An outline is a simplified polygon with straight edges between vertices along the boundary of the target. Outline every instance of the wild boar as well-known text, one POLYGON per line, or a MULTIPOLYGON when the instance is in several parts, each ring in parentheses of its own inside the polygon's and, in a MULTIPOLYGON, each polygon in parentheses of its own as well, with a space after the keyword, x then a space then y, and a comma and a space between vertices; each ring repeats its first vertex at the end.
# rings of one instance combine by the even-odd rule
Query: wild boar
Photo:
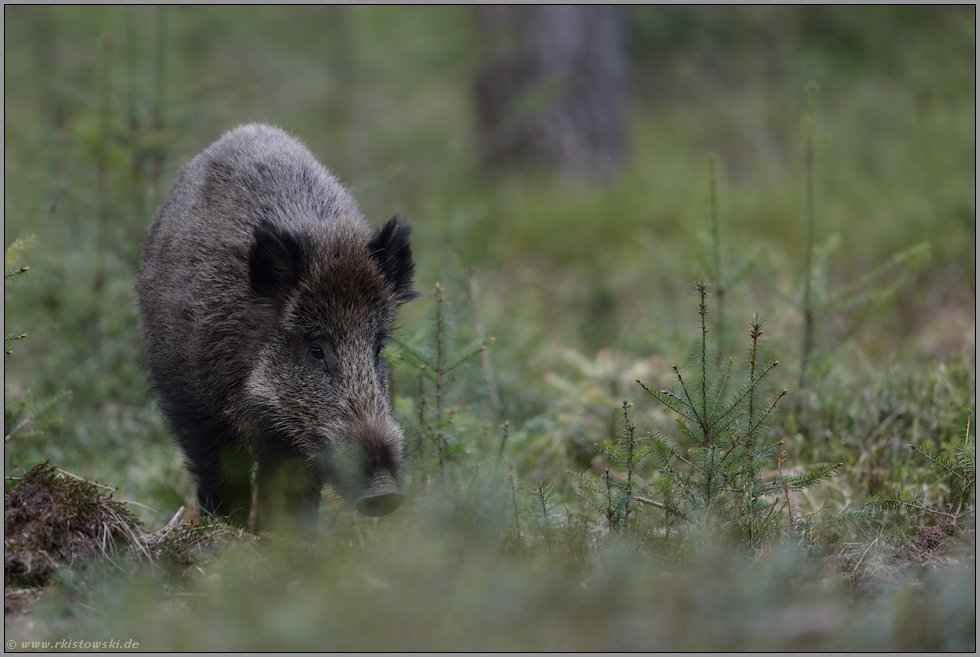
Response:
POLYGON ((247 527, 255 485, 254 530, 315 531, 322 487, 329 483, 364 515, 381 516, 396 510, 404 500, 399 488, 405 436, 391 415, 383 350, 399 306, 418 295, 413 289, 414 265, 409 241, 411 226, 395 217, 373 232, 352 197, 300 142, 278 128, 252 123, 228 132, 184 167, 147 233, 136 287, 144 337, 144 358, 160 407, 197 483, 202 512, 224 516, 247 527))

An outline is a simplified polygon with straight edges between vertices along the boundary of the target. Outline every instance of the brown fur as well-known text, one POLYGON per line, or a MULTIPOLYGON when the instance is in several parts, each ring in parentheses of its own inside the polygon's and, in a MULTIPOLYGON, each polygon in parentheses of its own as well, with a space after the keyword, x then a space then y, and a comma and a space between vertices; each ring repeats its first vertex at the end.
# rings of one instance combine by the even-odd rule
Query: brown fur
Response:
POLYGON ((393 219, 373 233, 349 194, 303 145, 278 128, 247 124, 228 133, 185 166, 148 232, 137 287, 145 339, 146 362, 163 411, 197 478, 201 509, 244 523, 249 513, 251 463, 258 462, 258 525, 266 526, 280 516, 308 525, 314 521, 322 485, 330 481, 349 501, 364 499, 367 512, 389 508, 394 497, 376 510, 369 503, 378 497, 367 486, 381 470, 397 480, 402 462, 403 434, 391 417, 386 388, 386 370, 380 352, 398 306, 413 297, 410 226, 393 219))

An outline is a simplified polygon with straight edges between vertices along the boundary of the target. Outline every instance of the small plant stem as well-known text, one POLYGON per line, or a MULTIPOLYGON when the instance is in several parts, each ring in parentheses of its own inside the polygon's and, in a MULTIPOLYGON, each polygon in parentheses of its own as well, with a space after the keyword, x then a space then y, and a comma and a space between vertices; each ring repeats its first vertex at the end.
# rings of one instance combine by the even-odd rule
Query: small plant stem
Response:
POLYGON ((609 530, 612 531, 613 527, 613 516, 615 511, 613 507, 613 498, 611 477, 610 473, 610 469, 606 466, 604 475, 604 479, 606 487, 606 496, 607 506, 606 513, 609 530))
MULTIPOLYGON (((427 401, 424 392, 424 373, 419 373, 419 401, 418 418, 419 426, 431 436, 431 428, 426 420, 425 416, 427 401)), ((425 441, 420 439, 419 442, 419 456, 421 458, 425 441)))
POLYGON ((781 481, 786 502, 789 518, 789 527, 792 531, 793 523, 793 509, 791 501, 789 487, 786 482, 781 468, 785 460, 786 454, 785 450, 783 450, 777 460, 777 471, 781 481))
POLYGON ((29 415, 19 422, 10 432, 5 435, 4 440, 5 443, 9 442, 13 436, 26 426, 35 420, 41 415, 41 411, 36 412, 36 413, 29 415))
POLYGON ((161 183, 166 162, 164 143, 165 117, 166 79, 167 9, 164 5, 159 5, 156 10, 154 69, 153 129, 155 137, 152 178, 152 202, 154 208, 158 207, 160 200, 161 183))
POLYGON ((745 434, 748 442, 748 437, 755 433, 763 424, 781 399, 788 393, 788 389, 783 389, 768 406, 763 413, 762 417, 757 422, 750 424, 745 434))
POLYGON ((955 470, 950 468, 947 464, 935 458, 929 454, 923 451, 917 446, 913 444, 909 444, 909 448, 951 475, 958 477, 959 475, 955 470))
POLYGON ((634 467, 635 444, 635 426, 630 421, 628 414, 628 409, 631 404, 624 400, 623 407, 627 437, 627 463, 626 461, 627 478, 626 491, 627 495, 632 495, 632 483, 634 467))
POLYGON ((709 184, 712 237, 714 262, 714 270, 717 304, 717 314, 718 318, 717 325, 719 335, 717 355, 717 363, 721 363, 723 359, 724 347, 724 307, 725 289, 722 268, 720 246, 720 227, 718 214, 716 168, 716 157, 712 154, 709 158, 709 184))
POLYGON ((713 412, 717 408, 719 403, 720 403, 728 382, 734 362, 734 359, 730 357, 725 368, 720 386, 718 388, 712 407, 713 412))
POLYGON ((712 497, 712 483, 715 467, 714 459, 715 447, 710 445, 705 460, 705 512, 706 516, 711 511, 712 497))
POLYGON ((707 293, 707 285, 702 281, 697 281, 696 286, 700 296, 699 305, 699 313, 701 321, 701 358, 700 362, 701 372, 701 382, 702 426, 704 433, 704 439, 706 445, 709 440, 708 428, 707 421, 707 383, 706 360, 707 327, 706 322, 707 307, 705 301, 707 293))
POLYGON ((509 421, 507 421, 501 426, 502 432, 502 436, 497 456, 495 468, 498 466, 502 459, 504 451, 508 437, 509 427, 509 421))
MULTIPOLYGON (((708 430, 704 416, 699 414, 696 406, 691 398, 685 382, 679 369, 675 363, 672 367, 679 381, 686 400, 686 407, 690 409, 694 416, 693 418, 683 415, 696 422, 704 431, 708 430)), ((663 391, 664 393, 674 397, 681 401, 681 400, 667 391, 663 391)))
POLYGON ((640 496, 633 496, 635 500, 641 503, 663 509, 665 508, 665 505, 659 502, 640 496))
MULTIPOLYGON (((741 415, 745 413, 745 410, 740 414, 732 415, 727 422, 721 425, 721 421, 732 413, 749 393, 753 387, 748 386, 730 402, 728 410, 727 410, 714 419, 716 431, 723 431, 741 415)), ((765 368, 756 381, 760 381, 779 364, 779 361, 775 361, 765 368)))
POLYGON ((864 559, 868 553, 878 542, 880 538, 875 538, 875 540, 865 549, 854 568, 853 568, 851 572, 851 576, 854 576, 864 559))
POLYGON ((544 535, 547 547, 550 551, 551 547, 550 526, 550 520, 548 514, 548 510, 545 492, 542 484, 538 484, 536 491, 538 497, 541 504, 542 512, 542 516, 544 524, 544 535))
POLYGON ((442 303, 446 300, 442 295, 442 289, 438 281, 435 285, 436 309, 436 359, 435 374, 436 396, 436 422, 437 442, 439 453, 439 470, 443 472, 444 462, 445 442, 443 422, 442 397, 443 371, 442 366, 443 326, 442 303))
POLYGON ((111 36, 106 35, 101 41, 102 53, 102 72, 99 112, 99 134, 95 154, 96 192, 98 224, 96 239, 96 263, 92 286, 93 290, 92 327, 93 350, 98 351, 101 343, 101 333, 100 328, 102 309, 102 293, 106 278, 110 203, 108 167, 108 145, 111 140, 110 136, 112 112, 112 88, 113 52, 114 42, 111 36))
MULTIPOLYGON (((757 352, 758 341, 764 332, 762 325, 758 318, 758 314, 753 314, 752 321, 750 325, 749 334, 751 347, 750 352, 750 367, 748 408, 749 424, 751 428, 754 422, 755 411, 754 404, 755 400, 757 352)), ((748 465, 749 490, 752 497, 749 501, 753 519, 756 515, 754 510, 756 478, 754 442, 754 431, 750 430, 745 433, 745 440, 748 465)), ((749 526, 750 530, 749 535, 750 541, 755 539, 755 524, 750 520, 749 526)))
POLYGON ((627 442, 627 451, 626 470, 627 478, 624 502, 625 507, 624 514, 624 518, 628 530, 628 525, 632 511, 629 501, 633 494, 633 477, 636 466, 635 460, 636 449, 635 424, 631 422, 628 413, 628 409, 632 404, 624 400, 623 405, 623 409, 627 442))
MULTIPOLYGON (((501 404, 488 351, 484 349, 481 354, 482 364, 491 406, 491 418, 494 425, 498 422, 501 404)), ((479 286, 476 274, 476 265, 471 267, 470 282, 470 289, 474 320, 477 338, 481 342, 486 342, 486 335, 480 312, 479 301, 479 286)))
POLYGON ((143 221, 145 212, 143 158, 141 131, 138 108, 138 66, 137 41, 134 15, 136 10, 133 6, 126 6, 125 11, 125 18, 127 73, 127 106, 126 110, 129 142, 132 157, 131 174, 133 185, 133 212, 138 221, 143 221))
POLYGON ((757 359, 757 350, 758 340, 764 332, 762 328, 762 324, 759 320, 757 314, 754 314, 750 326, 749 334, 751 346, 750 355, 750 370, 749 385, 751 385, 748 402, 748 410, 750 424, 754 419, 754 403, 755 375, 757 359))
POLYGON ((515 522, 515 526, 517 533, 517 538, 519 545, 521 540, 521 532, 519 524, 519 515, 520 517, 516 496, 516 489, 515 487, 513 473, 509 473, 509 483, 512 494, 512 498, 515 516, 514 515, 515 522))
MULTIPOLYGON (((956 526, 967 497, 967 491, 972 487, 975 482, 975 471, 971 473, 967 472, 960 476, 961 482, 961 491, 956 511, 954 517, 953 524, 956 526), (973 474, 973 479, 970 478, 969 474, 973 474)), ((969 445, 970 427, 972 417, 972 413, 971 409, 967 409, 967 422, 964 440, 964 449, 967 449, 969 445)))
POLYGON ((813 170, 815 149, 814 140, 815 105, 817 89, 816 83, 811 81, 807 86, 808 110, 805 119, 805 132, 806 164, 805 168, 806 182, 806 238, 804 258, 804 279, 803 302, 804 329, 799 386, 801 391, 806 389, 808 364, 814 345, 814 311, 812 305, 812 264, 814 248, 814 193, 813 170))

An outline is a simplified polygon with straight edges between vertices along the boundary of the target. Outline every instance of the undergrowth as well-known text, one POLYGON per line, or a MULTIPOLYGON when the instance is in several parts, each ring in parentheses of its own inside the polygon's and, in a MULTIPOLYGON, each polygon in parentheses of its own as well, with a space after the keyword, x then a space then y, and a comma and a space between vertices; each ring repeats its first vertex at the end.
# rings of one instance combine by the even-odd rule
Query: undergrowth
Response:
MULTIPOLYGON (((8 47, 15 90, 52 79, 43 125, 33 123, 35 104, 13 94, 11 161, 27 163, 9 171, 11 232, 46 223, 38 270, 54 272, 43 286, 6 293, 5 437, 10 444, 5 494, 7 635, 17 641, 88 633, 139 637, 142 648, 181 650, 712 650, 975 650, 975 444, 968 411, 975 402, 975 356, 970 339, 953 342, 965 352, 915 351, 916 326, 941 323, 946 281, 972 281, 969 236, 974 235, 972 33, 969 7, 890 26, 926 25, 894 50, 880 79, 854 69, 846 81, 832 75, 823 99, 809 86, 797 159, 798 77, 810 65, 796 58, 787 81, 709 93, 685 63, 668 67, 696 101, 662 98, 642 107, 630 128, 635 160, 621 180, 600 189, 569 189, 544 179, 487 179, 465 161, 465 64, 427 78, 406 54, 403 32, 415 31, 431 64, 468 51, 452 16, 433 9, 385 23, 385 7, 303 14, 306 40, 320 44, 322 18, 353 40, 335 46, 342 62, 323 85, 323 66, 305 66, 292 23, 279 47, 268 49, 266 24, 249 23, 247 47, 228 38, 244 29, 230 13, 126 9, 118 41, 90 14, 12 8, 8 47), (409 318, 391 349, 393 408, 408 438, 406 504, 384 520, 358 517, 335 495, 324 496, 317 543, 250 535, 178 509, 189 484, 139 373, 131 278, 143 225, 182 157, 197 151, 202 137, 257 113, 307 137, 363 201, 367 215, 413 210, 421 280, 443 280, 409 318), (702 161, 691 142, 717 153, 708 168, 709 244, 700 266, 690 247, 702 161), (714 281, 713 306, 699 284, 697 325, 668 301, 703 271, 714 281), (116 492, 47 465, 29 469, 48 457, 75 472, 113 474, 126 485, 116 492), (747 349, 729 359, 748 307, 762 309, 771 322, 749 321, 747 349), (344 120, 322 122, 323 89, 348 108, 344 120), (469 284, 474 324, 449 303, 469 284), (253 87, 217 101, 226 74, 253 87), (67 386, 78 391, 62 427, 55 412, 67 386), (816 132, 818 99, 835 126, 827 136, 816 132), (951 38, 970 56, 951 61, 942 46, 951 38), (481 300, 474 272, 478 264, 489 280, 481 300), (901 76, 935 39, 923 66, 901 76), (203 61, 216 77, 193 81, 203 61), (56 66, 55 43, 73 64, 56 66), (135 521, 136 512, 153 518, 153 531, 135 521), (286 114, 274 110, 278 98, 290 98, 286 114)), ((852 47, 859 37, 892 41, 842 12, 824 15, 852 47)), ((12 250, 5 259, 5 286, 29 279, 12 250)), ((670 10, 649 20, 686 29, 687 10, 670 10)), ((264 9, 262 16, 283 29, 287 14, 264 9)), ((730 65, 751 71, 752 53, 730 65)), ((970 327, 972 282, 963 311, 970 327)))

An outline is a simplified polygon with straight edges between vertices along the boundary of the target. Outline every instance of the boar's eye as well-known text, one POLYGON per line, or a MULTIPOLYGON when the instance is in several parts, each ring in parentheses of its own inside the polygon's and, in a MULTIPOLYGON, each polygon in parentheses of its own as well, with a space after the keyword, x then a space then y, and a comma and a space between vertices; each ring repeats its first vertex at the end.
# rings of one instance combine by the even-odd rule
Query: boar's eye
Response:
POLYGON ((332 345, 326 342, 318 341, 310 341, 307 346, 306 355, 307 362, 315 367, 325 370, 329 370, 334 361, 334 354, 332 345))

